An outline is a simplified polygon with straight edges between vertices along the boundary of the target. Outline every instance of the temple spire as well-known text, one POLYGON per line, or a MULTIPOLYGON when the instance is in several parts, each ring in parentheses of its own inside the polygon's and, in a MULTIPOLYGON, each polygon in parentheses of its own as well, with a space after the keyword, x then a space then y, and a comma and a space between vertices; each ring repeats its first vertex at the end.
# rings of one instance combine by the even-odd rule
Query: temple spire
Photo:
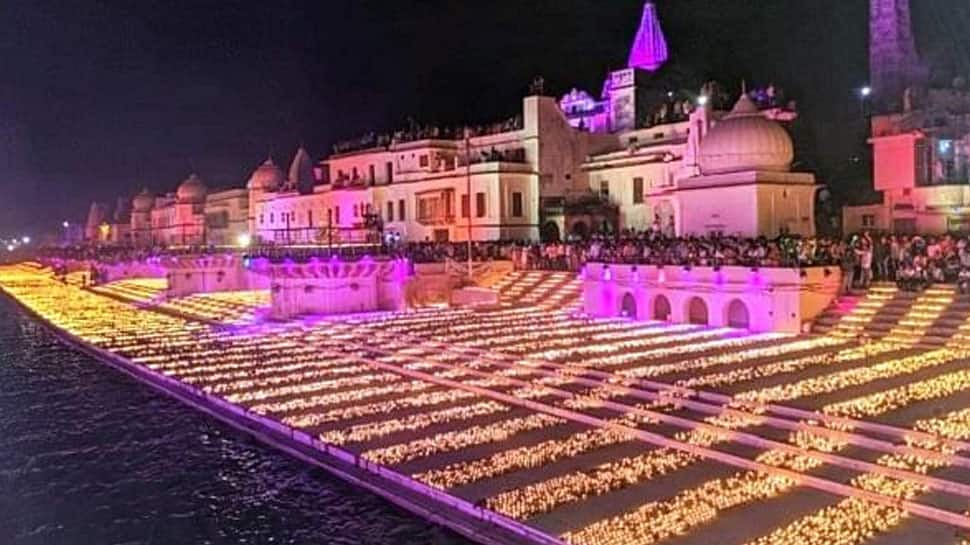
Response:
POLYGON ((665 64, 669 57, 667 43, 653 2, 648 0, 644 6, 640 25, 629 56, 628 67, 651 71, 655 71, 665 64))
POLYGON ((878 109, 894 109, 898 108, 905 90, 910 87, 921 87, 927 82, 928 70, 919 58, 913 34, 909 0, 870 0, 870 83, 878 109))

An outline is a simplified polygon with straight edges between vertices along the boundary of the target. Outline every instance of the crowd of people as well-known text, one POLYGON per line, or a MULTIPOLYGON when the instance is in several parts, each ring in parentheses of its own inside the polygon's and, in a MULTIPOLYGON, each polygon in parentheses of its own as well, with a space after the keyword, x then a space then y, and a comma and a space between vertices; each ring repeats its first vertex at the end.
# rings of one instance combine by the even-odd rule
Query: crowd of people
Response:
MULTIPOLYGON (((470 247, 473 261, 512 260, 518 270, 549 270, 578 271, 587 262, 665 266, 702 267, 740 266, 756 268, 823 266, 842 269, 842 292, 868 288, 875 281, 895 282, 904 290, 922 290, 935 283, 956 284, 962 293, 970 293, 970 239, 966 236, 875 235, 863 233, 844 239, 813 237, 746 238, 730 236, 668 237, 655 230, 645 232, 626 231, 616 235, 596 235, 582 239, 572 238, 562 242, 473 242, 470 247)), ((245 256, 266 258, 272 261, 292 260, 297 262, 335 256, 348 260, 369 256, 404 257, 415 263, 453 261, 462 262, 468 259, 469 244, 462 242, 425 242, 378 245, 292 248, 272 245, 252 247, 245 252, 245 256)), ((225 249, 210 247, 151 248, 139 249, 104 246, 77 246, 42 250, 42 257, 114 263, 141 260, 152 257, 225 253, 225 249)))
POLYGON ((333 145, 333 152, 337 154, 389 146, 396 143, 402 143, 430 139, 459 140, 467 137, 476 137, 520 130, 523 126, 523 119, 521 114, 495 122, 481 125, 448 127, 442 127, 435 125, 422 125, 410 119, 408 123, 408 127, 391 133, 381 134, 370 132, 358 138, 345 141, 333 145))
POLYGON ((970 293, 970 241, 966 235, 921 236, 917 235, 872 235, 867 232, 853 237, 846 243, 848 250, 840 253, 840 265, 843 272, 843 290, 847 291, 853 287, 868 288, 873 281, 895 281, 903 290, 920 291, 933 284, 955 283, 961 293, 970 293))

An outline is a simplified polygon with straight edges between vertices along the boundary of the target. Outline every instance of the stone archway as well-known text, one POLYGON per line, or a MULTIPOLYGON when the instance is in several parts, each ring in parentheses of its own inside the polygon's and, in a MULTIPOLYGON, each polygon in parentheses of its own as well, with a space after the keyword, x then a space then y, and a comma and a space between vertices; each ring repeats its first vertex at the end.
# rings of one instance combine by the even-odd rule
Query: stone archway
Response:
POLYGON ((581 239, 585 239, 589 234, 589 227, 586 222, 582 221, 577 221, 572 224, 571 230, 571 234, 581 239))
POLYGON ((547 221, 542 226, 540 232, 540 237, 543 242, 552 243, 560 241, 560 233, 558 224, 553 221, 547 221))
POLYGON ((671 305, 669 300, 666 296, 661 294, 655 297, 653 305, 653 319, 661 321, 669 321, 671 317, 671 305))
POLYGON ((621 316, 634 319, 638 317, 636 300, 632 293, 626 293, 622 299, 620 311, 621 316))
POLYGON ((725 311, 725 321, 728 327, 743 329, 748 329, 750 326, 750 317, 747 305, 739 299, 735 299, 729 303, 725 311))
POLYGON ((688 319, 688 323, 698 325, 709 325, 709 318, 708 307, 705 301, 700 297, 694 296, 687 303, 686 314, 688 319))

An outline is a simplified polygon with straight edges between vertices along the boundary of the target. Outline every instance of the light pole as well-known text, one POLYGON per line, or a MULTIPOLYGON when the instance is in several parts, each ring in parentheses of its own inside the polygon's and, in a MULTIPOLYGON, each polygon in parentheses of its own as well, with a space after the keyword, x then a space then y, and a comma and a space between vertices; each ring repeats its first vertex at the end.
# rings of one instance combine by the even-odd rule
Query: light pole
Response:
POLYGON ((868 110, 867 105, 872 93, 872 88, 867 85, 862 87, 858 90, 858 94, 860 99, 860 108, 863 118, 866 118, 868 114, 868 110))
POLYGON ((471 166, 470 139, 470 133, 467 127, 465 129, 465 148, 466 170, 466 189, 468 206, 467 209, 467 274, 469 282, 471 281, 473 264, 472 259, 472 197, 471 174, 470 170, 471 166))

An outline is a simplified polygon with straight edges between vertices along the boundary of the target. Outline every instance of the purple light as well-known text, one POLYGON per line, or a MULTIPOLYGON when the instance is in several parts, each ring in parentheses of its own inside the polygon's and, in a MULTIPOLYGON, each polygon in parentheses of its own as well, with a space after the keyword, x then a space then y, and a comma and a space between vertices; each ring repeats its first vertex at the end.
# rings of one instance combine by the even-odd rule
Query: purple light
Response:
POLYGON ((612 279, 612 273, 609 267, 610 266, 604 266, 602 276, 603 274, 603 280, 606 281, 611 281, 612 279))
POLYGON ((667 44, 653 2, 648 0, 644 6, 641 22, 633 45, 630 52, 628 67, 651 71, 655 71, 665 64, 669 57, 667 44))

